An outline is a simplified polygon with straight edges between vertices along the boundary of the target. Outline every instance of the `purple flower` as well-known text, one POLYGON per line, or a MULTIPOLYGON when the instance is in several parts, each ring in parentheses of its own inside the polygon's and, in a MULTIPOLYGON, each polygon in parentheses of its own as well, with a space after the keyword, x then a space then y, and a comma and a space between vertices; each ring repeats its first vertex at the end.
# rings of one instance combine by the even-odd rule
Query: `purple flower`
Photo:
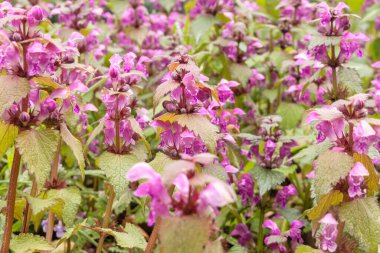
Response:
POLYGON ((297 243, 300 244, 304 243, 303 242, 301 235, 302 230, 301 229, 304 225, 302 221, 298 220, 293 220, 295 221, 292 221, 289 231, 287 231, 286 235, 290 237, 293 243, 293 250, 295 250, 295 247, 297 243))
POLYGON ((252 240, 253 238, 252 234, 248 228, 245 224, 237 224, 234 229, 231 233, 232 236, 236 236, 238 237, 238 241, 241 245, 246 247, 251 244, 252 244, 252 240))
POLYGON ((61 238, 64 234, 66 230, 66 229, 65 225, 64 227, 61 220, 59 220, 57 225, 55 225, 53 229, 56 233, 56 237, 59 238, 61 238))
POLYGON ((281 234, 281 232, 276 223, 269 219, 268 219, 263 223, 263 227, 266 228, 270 229, 270 230, 269 234, 271 235, 264 238, 264 241, 265 245, 269 246, 272 251, 286 252, 286 247, 281 243, 271 243, 270 240, 271 237, 270 236, 280 236, 281 234))
POLYGON ((254 193, 254 182, 252 178, 251 174, 247 173, 243 174, 242 174, 239 181, 238 182, 238 194, 241 196, 243 205, 248 205, 252 203, 254 199, 255 194, 254 193))
POLYGON ((275 201, 278 206, 282 208, 285 208, 288 200, 290 197, 290 196, 298 194, 296 187, 292 184, 289 185, 284 187, 279 191, 277 193, 275 201))
POLYGON ((161 142, 159 144, 159 148, 166 152, 168 152, 174 156, 178 156, 180 154, 184 154, 193 155, 205 152, 207 151, 207 147, 200 137, 196 136, 193 132, 183 127, 176 122, 171 123, 158 120, 154 120, 149 124, 154 127, 161 128, 162 130, 160 134, 161 138, 161 142))

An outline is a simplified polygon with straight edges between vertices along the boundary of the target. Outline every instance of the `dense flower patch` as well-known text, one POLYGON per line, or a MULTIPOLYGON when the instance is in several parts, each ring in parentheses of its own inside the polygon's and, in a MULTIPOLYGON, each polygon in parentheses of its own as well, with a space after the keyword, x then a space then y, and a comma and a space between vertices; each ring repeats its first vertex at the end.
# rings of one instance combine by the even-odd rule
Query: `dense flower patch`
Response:
POLYGON ((376 0, 321 1, 317 0, 145 0, 20 1, 0 2, 0 224, 1 252, 134 252, 193 253, 288 252, 305 253, 328 252, 377 252, 380 244, 379 168, 380 156, 380 2, 376 0))

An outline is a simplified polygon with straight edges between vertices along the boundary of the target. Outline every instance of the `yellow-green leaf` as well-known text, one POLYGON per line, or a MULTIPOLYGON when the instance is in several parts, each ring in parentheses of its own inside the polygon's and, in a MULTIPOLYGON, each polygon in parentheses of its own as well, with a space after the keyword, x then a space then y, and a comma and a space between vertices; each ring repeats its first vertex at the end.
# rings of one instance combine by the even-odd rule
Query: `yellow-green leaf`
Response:
POLYGON ((177 82, 173 80, 169 80, 159 85, 155 91, 153 99, 153 107, 156 108, 160 101, 165 95, 174 90, 180 86, 180 83, 177 82))
POLYGON ((126 189, 128 185, 128 181, 126 179, 126 174, 131 167, 135 164, 139 162, 143 162, 134 155, 129 154, 125 155, 116 154, 107 152, 105 152, 98 158, 97 163, 100 169, 104 171, 106 175, 110 180, 114 188, 117 197, 119 197, 126 189))
POLYGON ((161 219, 161 227, 159 231, 159 237, 162 244, 163 252, 168 253, 178 253, 176 252, 187 253, 202 252, 204 247, 207 243, 209 238, 210 230, 210 224, 208 219, 195 216, 184 216, 180 217, 169 217, 161 219))
POLYGON ((19 102, 22 98, 26 97, 30 89, 29 83, 27 79, 25 78, 20 77, 11 75, 0 75, 0 116, 4 111, 4 110, 10 107, 11 104, 15 102, 19 102))
POLYGON ((60 199, 62 200, 64 204, 63 208, 58 208, 58 206, 54 206, 52 207, 52 211, 59 217, 63 220, 64 224, 69 227, 73 226, 74 221, 77 214, 77 212, 81 202, 81 197, 80 190, 76 187, 72 186, 63 189, 57 190, 53 189, 48 191, 48 194, 47 194, 49 198, 55 198, 60 199))
POLYGON ((144 250, 146 249, 147 243, 144 237, 136 226, 129 223, 127 223, 125 227, 123 232, 119 232, 109 229, 104 228, 100 230, 106 233, 113 236, 116 240, 117 245, 123 248, 138 248, 144 250))
POLYGON ((42 88, 45 88, 49 90, 53 90, 61 88, 63 88, 63 87, 54 81, 51 77, 43 76, 38 76, 40 77, 35 77, 31 79, 36 83, 36 84, 42 88))
POLYGON ((374 198, 360 198, 362 199, 357 199, 342 205, 339 209, 339 219, 343 222, 345 222, 345 231, 357 239, 358 239, 361 244, 366 252, 374 253, 378 252, 378 246, 380 243, 380 209, 377 200, 374 198))
POLYGON ((38 189, 41 189, 45 182, 48 178, 50 174, 51 166, 55 156, 59 141, 59 136, 58 131, 47 129, 30 129, 32 130, 22 131, 16 139, 16 145, 22 157, 24 164, 25 162, 30 173, 34 174, 37 182, 38 189))
POLYGON ((370 157, 369 157, 365 154, 353 153, 353 157, 356 162, 360 162, 365 166, 369 173, 369 177, 365 177, 365 182, 367 186, 368 189, 367 194, 369 196, 373 196, 375 192, 378 192, 378 186, 379 178, 375 168, 372 161, 370 157))
POLYGON ((50 251, 54 249, 53 245, 50 243, 43 237, 37 235, 29 234, 20 234, 14 237, 13 237, 10 244, 10 248, 13 252, 18 253, 29 253, 45 251, 50 251))
POLYGON ((163 153, 159 152, 158 152, 153 160, 149 163, 150 165, 157 173, 162 174, 164 171, 165 166, 173 161, 170 157, 163 153))
POLYGON ((198 114, 180 114, 175 116, 174 121, 178 122, 181 126, 186 127, 200 137, 204 141, 208 148, 210 152, 215 152, 216 142, 220 137, 219 133, 218 135, 219 130, 217 126, 212 124, 206 116, 198 114))
POLYGON ((309 246, 305 245, 301 245, 299 246, 298 246, 295 252, 296 253, 322 253, 324 252, 318 249, 315 249, 309 246))
POLYGON ((327 194, 321 197, 320 201, 317 204, 317 205, 307 212, 307 216, 312 220, 320 220, 329 210, 331 206, 335 206, 340 204, 343 200, 343 195, 344 194, 339 191, 334 191, 332 192, 327 194))
POLYGON ((61 123, 60 126, 60 130, 62 139, 71 149, 77 161, 82 174, 82 178, 83 180, 85 176, 84 172, 85 168, 85 159, 83 153, 83 147, 81 141, 72 135, 67 126, 65 123, 61 123))
POLYGON ((1 121, 0 122, 0 159, 6 151, 13 145, 16 138, 18 134, 18 128, 15 126, 11 124, 7 124, 1 121))
POLYGON ((354 159, 346 153, 328 150, 320 155, 316 161, 315 176, 313 183, 313 189, 317 202, 321 196, 330 192, 334 185, 342 179, 346 177, 351 170, 354 164, 354 159))

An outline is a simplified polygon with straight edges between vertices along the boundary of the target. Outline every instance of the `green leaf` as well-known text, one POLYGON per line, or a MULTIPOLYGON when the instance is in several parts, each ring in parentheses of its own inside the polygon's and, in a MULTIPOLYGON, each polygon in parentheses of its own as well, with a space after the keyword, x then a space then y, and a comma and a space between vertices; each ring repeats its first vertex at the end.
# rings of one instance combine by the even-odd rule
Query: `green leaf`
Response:
POLYGON ((218 133, 219 131, 218 127, 210 122, 210 121, 206 116, 198 114, 181 114, 175 116, 175 120, 182 126, 187 128, 192 131, 200 137, 205 143, 208 148, 209 152, 214 152, 216 147, 216 143, 220 136, 218 133))
POLYGON ((302 117, 304 111, 305 111, 304 107, 298 104, 295 104, 283 102, 284 103, 281 103, 277 109, 276 114, 280 116, 281 116, 282 120, 280 123, 280 127, 283 129, 287 130, 288 129, 292 129, 297 127, 302 117))
POLYGON ((63 200, 59 198, 54 197, 52 198, 46 198, 45 194, 41 194, 37 197, 33 197, 29 195, 25 194, 24 196, 25 196, 32 210, 32 215, 35 216, 39 214, 47 211, 51 209, 55 206, 57 206, 58 210, 59 208, 63 208, 64 204, 63 200))
POLYGON ((161 219, 161 228, 159 232, 159 237, 162 244, 163 252, 168 253, 178 253, 176 252, 187 253, 202 252, 203 248, 206 244, 208 242, 210 230, 210 224, 208 219, 195 216, 184 216, 180 217, 169 217, 161 219))
POLYGON ((158 152, 153 160, 149 163, 150 165, 157 173, 162 174, 164 171, 165 166, 174 161, 172 159, 164 153, 158 152))
POLYGON ((134 41, 139 45, 141 45, 146 36, 148 35, 149 31, 149 27, 145 25, 144 25, 137 28, 131 26, 126 28, 125 31, 126 34, 134 41))
MULTIPOLYGON (((371 54, 372 57, 377 60, 380 60, 380 38, 377 38, 373 40, 369 45, 369 50, 371 54)), ((376 10, 377 12, 379 11, 377 10, 376 10)))
POLYGON ((170 11, 174 6, 176 2, 176 0, 159 0, 160 3, 163 7, 168 14, 170 11))
POLYGON ((104 127, 105 122, 104 118, 100 120, 98 125, 96 127, 91 133, 87 140, 86 145, 86 147, 88 147, 96 137, 98 135, 101 133, 104 127))
POLYGON ((203 252, 201 253, 224 253, 224 250, 220 239, 217 239, 217 240, 210 242, 208 242, 203 252))
POLYGON ((287 238, 285 236, 279 235, 271 235, 267 237, 268 239, 267 243, 268 245, 276 243, 283 243, 287 241, 287 238))
POLYGON ((310 43, 308 47, 309 49, 313 49, 314 47, 322 45, 326 45, 328 47, 332 45, 339 45, 341 40, 341 36, 325 36, 313 34, 310 39, 310 43))
POLYGON ((54 81, 51 77, 44 76, 41 76, 37 77, 33 77, 32 80, 40 87, 49 90, 53 90, 61 88, 63 88, 63 87, 54 81))
POLYGON ((309 246, 305 245, 301 245, 299 246, 298 246, 295 252, 296 253, 322 253, 324 252, 318 249, 315 249, 309 246))
POLYGON ((346 87, 353 94, 359 93, 363 92, 363 88, 362 85, 363 83, 361 78, 357 70, 353 68, 345 67, 340 67, 338 71, 339 83, 340 83, 346 87))
POLYGON ((228 66, 228 67, 230 71, 232 81, 233 80, 235 80, 239 82, 244 86, 246 85, 249 79, 252 75, 252 71, 251 70, 246 64, 233 63, 228 66))
POLYGON ((0 159, 6 151, 13 145, 16 138, 18 134, 18 128, 15 126, 11 124, 7 124, 3 122, 0 119, 0 159))
POLYGON ((10 244, 10 248, 13 252, 18 253, 28 253, 44 251, 50 251, 54 249, 53 245, 52 245, 43 237, 37 235, 29 234, 20 234, 14 237, 13 237, 10 244))
POLYGON ((342 179, 346 177, 351 170, 354 164, 354 159, 346 153, 328 150, 319 156, 316 161, 315 172, 315 177, 313 181, 313 188, 315 196, 318 202, 319 197, 331 191, 334 185, 342 179))
POLYGON ((309 164, 311 165, 314 161, 317 156, 326 151, 329 150, 332 145, 331 141, 326 140, 323 142, 311 145, 303 149, 296 154, 292 157, 292 160, 298 161, 302 165, 309 164))
POLYGON ((34 174, 37 182, 38 189, 41 189, 45 182, 48 178, 50 174, 51 166, 55 156, 59 141, 59 136, 58 131, 47 129, 30 129, 32 130, 27 130, 20 133, 16 140, 16 145, 21 155, 24 162, 25 162, 30 173, 34 174))
POLYGON ((219 131, 218 127, 210 122, 207 116, 195 113, 181 114, 165 113, 156 119, 159 120, 172 122, 176 122, 182 126, 192 131, 202 139, 205 143, 207 147, 209 152, 214 152, 216 147, 216 141, 220 138, 219 131))
POLYGON ((158 105, 160 101, 165 95, 174 90, 180 86, 180 83, 177 82, 173 80, 169 80, 159 85, 155 91, 153 99, 153 106, 155 109, 158 105))
POLYGON ((79 224, 77 224, 70 228, 67 228, 65 232, 61 238, 59 240, 57 244, 57 246, 68 240, 70 238, 77 234, 77 233, 82 227, 86 225, 86 220, 85 220, 79 224))
POLYGON ((81 197, 80 190, 76 187, 72 186, 63 189, 57 190, 53 189, 48 191, 48 195, 47 193, 48 198, 56 198, 60 199, 64 202, 64 206, 62 210, 62 208, 58 208, 58 206, 54 206, 52 210, 57 216, 63 219, 64 224, 68 227, 74 226, 73 225, 74 221, 76 217, 78 209, 80 205, 81 201, 81 197))
POLYGON ((61 122, 60 126, 60 130, 62 139, 71 149, 77 161, 82 174, 82 180, 84 180, 85 174, 85 159, 83 153, 83 149, 81 141, 77 139, 77 138, 73 136, 67 127, 67 125, 61 122))
POLYGON ((108 229, 103 228, 102 231, 108 234, 113 236, 116 239, 117 245, 123 248, 138 248, 144 250, 146 249, 147 243, 144 237, 136 226, 129 223, 127 223, 124 229, 124 232, 119 232, 108 229))
POLYGON ((331 206, 339 205, 343 200, 343 195, 344 194, 339 191, 334 191, 332 192, 327 194, 321 197, 321 198, 317 205, 311 209, 307 211, 306 212, 309 219, 319 221, 329 210, 331 206))
POLYGON ((211 15, 198 15, 191 23, 191 31, 194 36, 196 41, 199 41, 200 37, 204 36, 208 36, 209 33, 214 24, 218 23, 218 19, 215 17, 211 15))
POLYGON ((8 108, 15 102, 19 102, 22 98, 26 97, 30 90, 29 81, 25 78, 20 77, 11 75, 0 75, 0 116, 4 111, 4 110, 8 108))
POLYGON ((283 65, 287 62, 286 61, 291 59, 291 57, 289 57, 289 54, 281 50, 277 50, 270 53, 269 58, 270 62, 272 62, 276 69, 280 71, 282 73, 289 70, 283 65))
POLYGON ((239 245, 235 245, 227 252, 230 253, 246 253, 249 251, 243 247, 239 245))
POLYGON ((278 91, 276 90, 271 90, 267 89, 263 91, 263 95, 267 98, 270 103, 272 103, 276 100, 278 91))
POLYGON ((365 0, 347 0, 345 1, 350 8, 350 10, 354 13, 359 14, 360 11, 365 2, 365 0))
POLYGON ((366 251, 372 253, 378 252, 378 246, 380 243, 380 211, 378 203, 375 198, 359 198, 361 199, 356 199, 343 205, 339 210, 339 219, 343 222, 345 222, 345 229, 347 233, 359 240, 360 243, 366 247, 366 251))
POLYGON ((121 194, 126 191, 126 189, 128 186, 128 182, 126 179, 126 174, 131 167, 137 163, 142 161, 137 158, 136 156, 128 154, 127 155, 123 155, 105 152, 98 158, 97 163, 100 169, 104 171, 112 184, 117 197, 120 197, 121 194))
POLYGON ((269 169, 266 169, 259 166, 255 166, 252 170, 252 174, 259 186, 259 191, 261 196, 271 189, 280 184, 285 180, 285 177, 283 173, 269 169))
POLYGON ((209 164, 209 165, 203 168, 202 171, 205 174, 210 175, 221 180, 222 181, 227 181, 228 177, 228 176, 225 170, 221 165, 217 164, 209 164))

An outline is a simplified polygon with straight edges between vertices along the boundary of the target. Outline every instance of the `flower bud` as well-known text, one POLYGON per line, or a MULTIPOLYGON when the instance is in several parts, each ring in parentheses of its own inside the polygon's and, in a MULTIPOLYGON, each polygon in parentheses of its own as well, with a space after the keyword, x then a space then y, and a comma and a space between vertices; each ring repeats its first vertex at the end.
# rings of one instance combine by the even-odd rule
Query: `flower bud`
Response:
POLYGON ((29 15, 31 15, 34 19, 39 21, 43 20, 44 16, 43 10, 38 6, 33 6, 29 11, 29 15))
POLYGON ((18 33, 17 32, 13 33, 13 34, 11 39, 16 42, 18 42, 22 40, 22 36, 18 33))
POLYGON ((51 99, 46 99, 44 102, 44 107, 49 111, 47 112, 51 113, 56 110, 57 106, 57 104, 55 100, 51 99))
POLYGON ((21 123, 25 126, 27 125, 30 120, 30 116, 27 112, 23 112, 19 115, 19 119, 21 123))

